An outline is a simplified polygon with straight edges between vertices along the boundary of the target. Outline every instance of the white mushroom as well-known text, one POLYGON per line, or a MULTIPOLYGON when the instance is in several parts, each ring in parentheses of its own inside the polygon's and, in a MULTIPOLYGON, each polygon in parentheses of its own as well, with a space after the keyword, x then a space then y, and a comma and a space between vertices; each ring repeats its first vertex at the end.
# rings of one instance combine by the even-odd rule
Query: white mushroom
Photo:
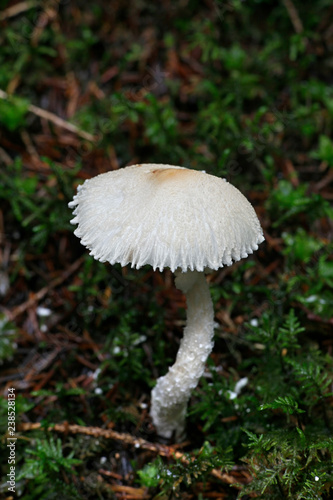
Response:
POLYGON ((69 206, 75 209, 72 224, 78 224, 75 233, 96 259, 139 268, 147 263, 159 270, 169 267, 176 275, 175 284, 187 297, 187 323, 175 363, 164 377, 159 378, 152 392, 151 417, 159 435, 169 438, 175 431, 177 439, 183 435, 188 400, 203 373, 206 361, 213 347, 214 323, 213 307, 209 290, 205 277, 205 271, 215 270, 247 256, 253 252, 264 239, 260 224, 252 206, 240 192, 225 180, 205 173, 176 166, 151 164, 142 164, 106 173, 85 181, 69 206))

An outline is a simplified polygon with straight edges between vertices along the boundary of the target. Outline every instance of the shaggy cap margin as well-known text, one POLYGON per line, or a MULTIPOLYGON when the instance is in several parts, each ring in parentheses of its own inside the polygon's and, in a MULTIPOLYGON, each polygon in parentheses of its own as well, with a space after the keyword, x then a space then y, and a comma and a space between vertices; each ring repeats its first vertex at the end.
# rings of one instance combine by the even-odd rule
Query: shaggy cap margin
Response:
POLYGON ((74 209, 71 223, 78 225, 74 233, 90 251, 90 255, 103 262, 118 263, 124 266, 130 263, 132 267, 139 268, 147 264, 162 271, 167 266, 173 271, 179 269, 184 272, 191 270, 203 271, 208 268, 214 270, 244 258, 253 253, 264 239, 262 229, 252 205, 236 188, 223 179, 201 172, 177 166, 152 164, 143 164, 128 167, 96 176, 78 187, 78 191, 69 207, 74 209))

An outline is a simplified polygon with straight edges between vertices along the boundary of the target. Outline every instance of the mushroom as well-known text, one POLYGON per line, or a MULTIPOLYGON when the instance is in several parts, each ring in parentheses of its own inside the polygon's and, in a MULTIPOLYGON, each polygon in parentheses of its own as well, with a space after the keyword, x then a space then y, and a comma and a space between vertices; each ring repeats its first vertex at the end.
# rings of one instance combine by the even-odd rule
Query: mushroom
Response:
POLYGON ((78 187, 78 192, 68 207, 74 208, 72 223, 79 225, 74 232, 94 257, 102 262, 119 263, 124 266, 130 263, 135 269, 148 264, 161 271, 168 266, 175 275, 175 284, 187 297, 187 322, 175 363, 164 376, 160 377, 152 392, 151 417, 159 435, 169 439, 175 431, 176 439, 183 438, 187 405, 191 394, 203 373, 206 361, 213 347, 214 325, 213 306, 205 274, 246 257, 253 252, 264 239, 261 227, 253 207, 239 191, 225 180, 203 172, 177 166, 154 164, 144 164, 131 166, 96 176, 78 187))

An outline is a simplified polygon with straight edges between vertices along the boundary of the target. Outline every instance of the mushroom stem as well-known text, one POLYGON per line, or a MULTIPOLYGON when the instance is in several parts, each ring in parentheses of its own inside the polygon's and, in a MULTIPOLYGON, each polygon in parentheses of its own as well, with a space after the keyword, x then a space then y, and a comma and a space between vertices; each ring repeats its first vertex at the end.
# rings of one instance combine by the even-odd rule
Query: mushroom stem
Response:
POLYGON ((204 272, 190 271, 183 273, 176 273, 175 285, 186 295, 187 303, 187 322, 176 359, 175 363, 165 376, 159 378, 155 387, 152 392, 151 415, 158 434, 169 439, 175 431, 177 441, 181 439, 184 432, 187 404, 193 389, 197 386, 198 382, 204 371, 206 361, 213 348, 214 324, 214 315, 213 306, 209 289, 204 272))

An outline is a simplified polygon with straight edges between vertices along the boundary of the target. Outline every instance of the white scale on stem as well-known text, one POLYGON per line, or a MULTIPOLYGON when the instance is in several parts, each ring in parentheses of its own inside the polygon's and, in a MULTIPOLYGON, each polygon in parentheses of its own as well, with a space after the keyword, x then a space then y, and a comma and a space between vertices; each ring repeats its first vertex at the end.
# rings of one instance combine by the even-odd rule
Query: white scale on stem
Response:
POLYGON ((187 305, 187 320, 175 364, 171 367, 166 375, 158 379, 157 384, 152 392, 152 400, 151 415, 159 435, 169 439, 175 431, 177 441, 183 437, 188 400, 193 390, 196 386, 204 371, 206 361, 213 348, 214 324, 214 313, 211 297, 204 273, 195 271, 189 271, 185 273, 177 273, 175 281, 177 287, 186 295, 187 305))

